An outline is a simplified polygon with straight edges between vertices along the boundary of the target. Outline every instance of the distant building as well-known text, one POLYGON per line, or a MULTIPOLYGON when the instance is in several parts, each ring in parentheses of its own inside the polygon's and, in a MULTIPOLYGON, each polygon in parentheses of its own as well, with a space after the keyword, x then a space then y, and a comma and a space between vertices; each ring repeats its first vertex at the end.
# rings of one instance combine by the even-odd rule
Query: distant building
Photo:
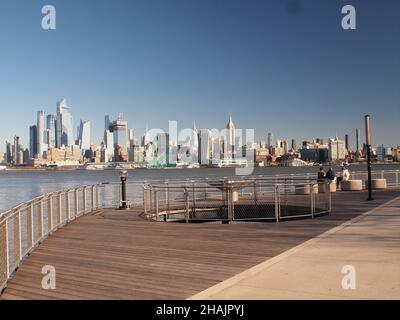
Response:
POLYGON ((91 147, 91 125, 90 121, 85 120, 81 120, 80 122, 79 133, 78 139, 80 148, 84 151, 89 150, 91 147))
POLYGON ((6 151, 5 155, 6 155, 5 159, 8 164, 12 163, 12 148, 13 150, 11 143, 7 141, 6 142, 6 151))
POLYGON ((57 103, 57 110, 56 133, 56 147, 60 148, 64 145, 65 146, 70 146, 74 144, 73 129, 73 120, 71 112, 71 108, 68 105, 66 99, 63 99, 57 103))
POLYGON ((380 161, 393 161, 394 156, 393 158, 392 149, 390 148, 388 148, 383 145, 381 145, 376 148, 376 152, 377 160, 380 161))
POLYGON ((158 133, 156 137, 157 155, 158 161, 160 165, 169 165, 170 163, 169 154, 170 150, 169 135, 168 133, 158 133))
POLYGON ((37 125, 32 125, 29 130, 30 134, 29 135, 29 143, 30 157, 32 158, 36 158, 37 156, 38 151, 37 146, 38 145, 37 140, 37 125))
POLYGON ((230 114, 229 119, 229 120, 226 127, 227 130, 226 139, 224 139, 224 158, 232 159, 235 157, 236 149, 236 130, 231 116, 230 114))
POLYGON ((337 139, 339 138, 337 137, 333 138, 335 139, 330 139, 328 144, 329 150, 329 157, 331 161, 338 161, 345 160, 347 154, 345 146, 345 141, 337 139))
POLYGON ((52 148, 56 146, 56 122, 57 116, 54 114, 48 114, 46 118, 46 128, 49 132, 48 133, 48 139, 47 143, 49 148, 52 148))
POLYGON ((110 130, 113 134, 114 144, 114 148, 118 146, 122 149, 123 154, 127 155, 128 153, 129 139, 128 132, 127 121, 123 120, 122 116, 119 117, 119 118, 111 123, 110 130))
POLYGON ((267 136, 267 147, 273 147, 273 133, 269 132, 267 136))
POLYGON ((37 155, 40 160, 43 156, 43 153, 47 150, 47 146, 45 143, 45 112, 43 111, 38 111, 37 114, 37 155))
POLYGON ((211 160, 212 141, 211 132, 209 129, 200 129, 198 133, 198 141, 199 145, 198 152, 198 162, 202 165, 209 165, 211 160))

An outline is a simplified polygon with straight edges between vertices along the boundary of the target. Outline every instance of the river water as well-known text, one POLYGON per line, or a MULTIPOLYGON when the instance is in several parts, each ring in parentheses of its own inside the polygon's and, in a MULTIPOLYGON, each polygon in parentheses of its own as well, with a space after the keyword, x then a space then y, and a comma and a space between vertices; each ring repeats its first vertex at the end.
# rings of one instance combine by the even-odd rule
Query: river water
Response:
MULTIPOLYGON (((87 185, 99 183, 117 183, 119 180, 119 172, 114 170, 94 171, 75 170, 61 171, 63 170, 35 171, 10 170, 6 171, 0 171, 0 213, 18 204, 49 192, 62 190, 82 185, 87 185)), ((129 176, 128 180, 138 182, 156 180, 191 179, 201 177, 228 177, 235 176, 235 169, 231 168, 211 168, 209 169, 139 169, 129 171, 129 176)), ((319 167, 260 167, 254 169, 253 174, 258 175, 294 174, 305 173, 317 174, 319 167)), ((372 170, 400 170, 400 164, 391 164, 389 165, 374 165, 372 170)), ((354 165, 350 167, 350 171, 366 171, 366 165, 354 165)), ((341 171, 337 167, 336 172, 341 171)))

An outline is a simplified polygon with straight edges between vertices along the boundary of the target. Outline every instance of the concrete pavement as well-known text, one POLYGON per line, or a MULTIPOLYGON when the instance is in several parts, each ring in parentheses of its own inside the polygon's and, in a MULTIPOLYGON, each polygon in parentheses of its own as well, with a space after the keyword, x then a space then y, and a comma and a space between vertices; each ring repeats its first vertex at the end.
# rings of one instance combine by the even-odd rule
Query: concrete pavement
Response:
POLYGON ((190 298, 192 300, 226 300, 311 299, 400 299, 400 197, 399 197, 360 216, 328 231, 308 241, 214 286, 190 298), (355 284, 355 289, 343 289, 342 281, 355 284), (345 266, 355 267, 348 273, 349 269, 343 270, 345 266))

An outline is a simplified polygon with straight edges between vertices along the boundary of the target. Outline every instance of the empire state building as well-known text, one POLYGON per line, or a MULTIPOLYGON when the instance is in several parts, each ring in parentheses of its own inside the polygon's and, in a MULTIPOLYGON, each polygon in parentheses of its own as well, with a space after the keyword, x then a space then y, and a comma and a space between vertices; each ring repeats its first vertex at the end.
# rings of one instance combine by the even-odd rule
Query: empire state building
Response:
POLYGON ((231 158, 231 159, 235 157, 235 150, 236 132, 235 125, 234 125, 231 114, 230 114, 228 123, 226 128, 227 130, 227 135, 225 143, 225 157, 227 158, 231 158))

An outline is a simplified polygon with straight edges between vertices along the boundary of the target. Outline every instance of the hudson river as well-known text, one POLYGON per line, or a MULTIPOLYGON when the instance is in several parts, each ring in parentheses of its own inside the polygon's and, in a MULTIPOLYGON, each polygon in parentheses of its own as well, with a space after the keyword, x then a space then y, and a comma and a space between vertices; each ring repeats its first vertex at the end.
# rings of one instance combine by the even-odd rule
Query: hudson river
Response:
MULTIPOLYGON (((0 213, 18 204, 49 192, 61 190, 76 186, 107 182, 114 183, 119 181, 119 171, 110 170, 100 171, 87 171, 81 170, 61 171, 35 171, 10 170, 6 171, 0 171, 0 213)), ((235 169, 231 168, 226 168, 220 169, 215 168, 211 169, 139 169, 129 171, 128 181, 135 182, 170 179, 190 179, 198 177, 230 177, 235 175, 235 169)), ((262 175, 291 174, 304 173, 311 173, 316 175, 319 167, 261 167, 254 169, 254 175, 262 175)), ((400 164, 389 164, 387 165, 373 165, 373 170, 400 170, 400 164)), ((366 165, 350 165, 350 171, 366 171, 366 165)), ((340 173, 340 168, 335 168, 336 173, 340 173)))

